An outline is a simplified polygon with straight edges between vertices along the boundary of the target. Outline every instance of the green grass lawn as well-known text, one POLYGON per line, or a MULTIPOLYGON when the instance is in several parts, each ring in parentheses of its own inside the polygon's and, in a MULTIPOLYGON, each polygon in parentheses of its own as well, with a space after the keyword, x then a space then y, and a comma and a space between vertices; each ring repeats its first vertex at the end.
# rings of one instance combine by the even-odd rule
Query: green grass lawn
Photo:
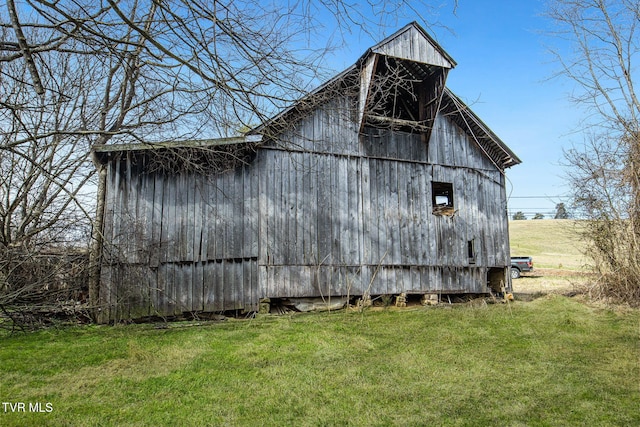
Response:
POLYGON ((490 305, 483 303, 433 307, 264 317, 198 325, 179 322, 161 330, 148 325, 73 327, 0 337, 0 401, 13 402, 50 404, 51 412, 31 413, 0 410, 0 426, 50 425, 61 426, 156 426, 373 425, 566 426, 640 425, 640 369, 638 364, 640 311, 596 308, 567 297, 551 295, 530 302, 490 305))

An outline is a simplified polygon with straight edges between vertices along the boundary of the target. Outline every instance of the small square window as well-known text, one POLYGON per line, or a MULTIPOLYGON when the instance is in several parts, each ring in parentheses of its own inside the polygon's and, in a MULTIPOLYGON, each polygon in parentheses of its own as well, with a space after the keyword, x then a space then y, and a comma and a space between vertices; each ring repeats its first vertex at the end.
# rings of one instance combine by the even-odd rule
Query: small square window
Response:
POLYGON ((454 215, 453 185, 451 183, 437 182, 432 182, 432 196, 433 214, 440 215, 454 215))

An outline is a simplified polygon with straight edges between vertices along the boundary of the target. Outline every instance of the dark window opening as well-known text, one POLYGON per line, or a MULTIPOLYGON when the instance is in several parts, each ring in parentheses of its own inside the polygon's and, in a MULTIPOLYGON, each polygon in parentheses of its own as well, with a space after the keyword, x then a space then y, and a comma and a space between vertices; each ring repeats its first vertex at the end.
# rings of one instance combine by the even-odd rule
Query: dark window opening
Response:
POLYGON ((455 213, 453 195, 453 186, 451 183, 437 182, 432 182, 432 196, 433 214, 440 215, 452 215, 455 213))
POLYGON ((475 240, 472 240, 474 239, 468 241, 467 249, 468 255, 469 264, 476 264, 475 240))

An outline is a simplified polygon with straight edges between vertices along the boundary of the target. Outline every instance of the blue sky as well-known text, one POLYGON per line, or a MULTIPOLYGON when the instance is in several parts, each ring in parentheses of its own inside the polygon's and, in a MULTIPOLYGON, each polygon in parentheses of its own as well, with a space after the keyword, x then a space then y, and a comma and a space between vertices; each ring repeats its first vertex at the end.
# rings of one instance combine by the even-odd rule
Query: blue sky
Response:
MULTIPOLYGON (((507 170, 507 192, 510 212, 521 210, 530 217, 539 212, 549 217, 554 215, 556 202, 567 202, 568 189, 563 178, 563 150, 582 140, 577 132, 581 112, 567 100, 572 83, 551 78, 558 65, 553 62, 547 47, 552 40, 543 35, 543 30, 551 25, 542 15, 544 6, 543 1, 529 0, 508 1, 504 0, 460 0, 455 17, 451 7, 443 7, 437 19, 450 29, 431 27, 419 21, 456 61, 458 65, 449 74, 447 86, 470 105, 474 111, 524 162, 507 170)), ((387 28, 379 40, 375 40, 354 32, 346 46, 337 51, 331 59, 338 71, 352 64, 369 47, 409 22, 411 17, 397 23, 397 28, 387 28)))

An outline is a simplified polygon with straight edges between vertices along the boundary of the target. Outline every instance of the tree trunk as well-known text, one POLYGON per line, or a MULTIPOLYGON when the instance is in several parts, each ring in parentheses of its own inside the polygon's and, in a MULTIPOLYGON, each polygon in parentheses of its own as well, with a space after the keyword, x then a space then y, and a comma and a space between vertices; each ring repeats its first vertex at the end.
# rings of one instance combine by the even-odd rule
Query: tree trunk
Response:
POLYGON ((96 216, 93 223, 92 232, 92 238, 90 254, 89 279, 89 299, 92 312, 93 320, 97 320, 99 305, 100 280, 103 240, 104 213, 105 209, 106 179, 106 166, 96 163, 98 174, 97 204, 96 211, 96 216))

